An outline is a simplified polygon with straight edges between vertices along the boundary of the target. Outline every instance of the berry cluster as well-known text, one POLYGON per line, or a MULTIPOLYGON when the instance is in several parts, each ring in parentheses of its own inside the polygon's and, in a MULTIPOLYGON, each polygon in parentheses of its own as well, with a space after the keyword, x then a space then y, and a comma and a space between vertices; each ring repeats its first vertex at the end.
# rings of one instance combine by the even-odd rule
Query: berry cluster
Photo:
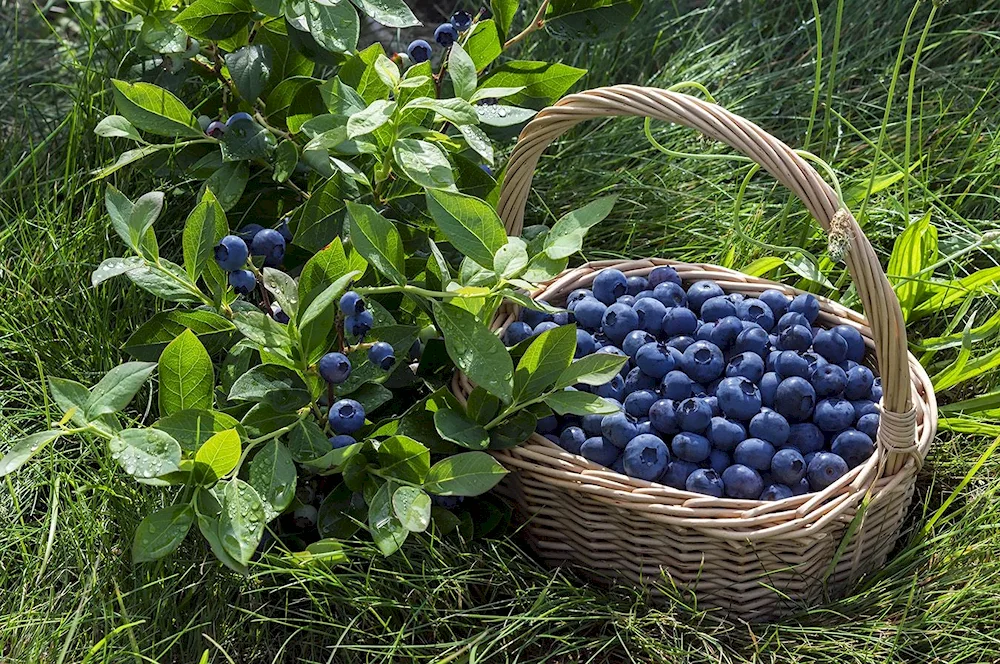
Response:
MULTIPOLYGON (((264 228, 256 223, 245 226, 235 235, 225 235, 214 248, 214 256, 219 267, 228 273, 228 283, 240 295, 249 295, 256 286, 256 278, 253 272, 244 267, 250 255, 263 257, 263 265, 276 268, 284 258, 287 242, 291 241, 291 235, 287 221, 283 221, 279 229, 264 228)), ((278 321, 283 315, 285 323, 288 318, 279 309, 273 313, 278 321)))
MULTIPOLYGON (((457 11, 450 18, 449 22, 440 25, 435 29, 434 39, 440 46, 447 48, 451 46, 458 40, 459 36, 470 28, 472 24, 472 17, 467 11, 457 11)), ((406 54, 412 63, 418 64, 429 60, 432 54, 432 48, 426 40, 418 39, 411 42, 407 48, 406 54)))
POLYGON ((666 266, 653 269, 646 278, 607 268, 596 275, 591 289, 577 289, 569 295, 566 312, 550 315, 529 309, 505 331, 505 342, 511 346, 558 325, 577 323, 577 358, 593 353, 609 353, 630 358, 619 374, 602 386, 567 388, 592 391, 619 406, 619 412, 608 415, 548 417, 539 420, 537 431, 568 451, 627 475, 698 493, 742 499, 776 500, 824 489, 872 455, 879 422, 880 382, 864 364, 865 344, 858 330, 843 324, 828 330, 813 326, 819 314, 818 300, 807 293, 791 299, 777 290, 766 290, 757 298, 725 293, 715 281, 696 281, 685 290, 675 269, 666 266))

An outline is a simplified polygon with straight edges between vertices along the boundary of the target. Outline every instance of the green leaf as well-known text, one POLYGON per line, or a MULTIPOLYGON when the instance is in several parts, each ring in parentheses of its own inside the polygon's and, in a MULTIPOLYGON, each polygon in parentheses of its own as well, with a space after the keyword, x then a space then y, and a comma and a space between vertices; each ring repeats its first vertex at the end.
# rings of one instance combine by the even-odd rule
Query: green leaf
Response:
POLYGON ((465 100, 456 98, 436 99, 428 97, 419 97, 408 102, 404 108, 409 111, 416 110, 432 110, 439 116, 435 121, 447 121, 457 125, 473 125, 478 123, 478 118, 475 107, 465 100))
POLYGON ((345 213, 345 205, 344 201, 355 197, 351 184, 345 180, 343 174, 337 172, 319 187, 314 189, 310 198, 292 219, 293 243, 313 253, 318 252, 341 234, 345 213))
POLYGON ((266 87, 272 68, 271 48, 263 45, 256 44, 243 47, 225 56, 225 62, 233 82, 242 98, 251 103, 261 95, 266 87))
POLYGON ((297 145, 291 140, 282 140, 278 145, 274 157, 274 167, 273 178, 275 182, 282 183, 286 181, 292 174, 298 162, 299 155, 297 145))
POLYGON ((146 260, 140 256, 130 256, 122 258, 115 257, 104 260, 91 274, 91 282, 94 287, 112 278, 140 269, 148 270, 146 260))
POLYGON ((472 381, 508 403, 512 398, 513 363, 501 340, 472 314, 466 310, 450 304, 434 301, 433 305, 435 318, 445 338, 445 342, 448 353, 458 368, 468 375, 472 381))
POLYGON ((164 194, 160 192, 149 192, 140 197, 134 204, 128 218, 128 226, 133 246, 140 246, 162 211, 164 194))
POLYGON ((506 62, 495 70, 482 82, 482 86, 499 87, 525 86, 523 91, 508 98, 511 104, 525 104, 533 106, 543 106, 552 102, 561 97, 585 74, 586 70, 575 68, 561 63, 551 63, 536 61, 523 61, 516 60, 506 62))
POLYGON ((287 349, 291 347, 291 342, 286 326, 282 325, 260 311, 241 311, 234 314, 233 322, 236 327, 247 339, 264 348, 287 349))
MULTIPOLYGON (((241 574, 247 574, 246 566, 236 560, 228 553, 223 545, 220 535, 220 525, 218 517, 207 517, 200 513, 197 517, 198 521, 199 529, 205 539, 209 544, 212 551, 216 558, 229 568, 241 574)), ((219 510, 221 513, 221 504, 219 510)))
POLYGON ((198 449, 194 457, 196 473, 200 476, 200 482, 206 485, 213 484, 234 469, 239 461, 241 452, 240 434, 234 429, 229 429, 215 434, 208 438, 198 449))
POLYGON ((467 418, 461 413, 451 409, 441 409, 434 413, 434 424, 441 437, 456 444, 469 449, 478 450, 486 449, 489 443, 489 435, 483 427, 467 418))
POLYGON ((188 409, 210 410, 213 403, 214 369, 210 356, 196 335, 191 330, 186 330, 168 344, 159 359, 159 406, 161 414, 166 415, 188 409))
POLYGON ((161 418, 153 423, 153 427, 167 433, 179 443, 185 455, 194 455, 201 446, 215 434, 234 429, 240 432, 243 426, 234 418, 226 413, 210 410, 185 410, 161 418))
POLYGON ((347 123, 347 138, 354 138, 371 133, 388 122, 395 111, 396 105, 395 101, 381 100, 376 100, 372 104, 350 116, 347 123))
POLYGON ((381 44, 376 42, 356 55, 342 66, 338 74, 339 78, 346 84, 354 88, 367 104, 379 99, 387 98, 389 92, 388 88, 377 74, 374 65, 379 55, 385 56, 385 51, 381 44))
POLYGON ((476 89, 478 78, 476 66, 472 59, 457 41, 450 49, 448 57, 448 72, 451 79, 457 96, 469 101, 476 89))
POLYGON ((182 239, 184 266, 191 281, 195 282, 213 259, 214 246, 228 231, 228 223, 223 209, 210 189, 206 189, 203 193, 201 199, 189 215, 185 223, 182 239))
POLYGON ((341 240, 338 236, 326 246, 314 254, 306 263, 302 270, 299 278, 300 308, 304 311, 315 297, 329 286, 352 270, 341 240))
POLYGON ((334 117, 348 117, 365 108, 367 104, 357 91, 339 78, 333 77, 320 86, 320 92, 326 108, 334 117))
POLYGON ((339 278, 313 298, 303 314, 299 323, 302 348, 308 364, 315 362, 326 349, 326 343, 335 322, 337 309, 336 305, 353 280, 359 275, 359 271, 352 271, 339 278))
POLYGON ((384 482, 372 497, 369 504, 368 522, 370 532, 374 541, 384 556, 389 556, 401 547, 409 532, 394 514, 392 507, 392 498, 396 485, 391 482, 384 482))
POLYGON ((268 95, 265 103, 267 120, 273 125, 286 125, 293 133, 301 129, 301 124, 324 111, 322 97, 319 92, 319 80, 304 76, 283 79, 268 95), (303 115, 300 122, 294 120, 298 115, 303 115))
POLYGON ((263 436, 284 427, 292 425, 299 419, 296 414, 279 412, 267 403, 259 403, 252 407, 241 419, 241 423, 244 428, 248 437, 255 438, 263 436))
POLYGON ((407 5, 404 0, 352 0, 363 12, 384 26, 392 28, 406 28, 421 25, 407 5))
POLYGON ((397 435, 388 438, 380 443, 377 454, 383 475, 396 478, 403 481, 418 484, 422 483, 426 477, 430 467, 430 452, 425 445, 407 436, 397 435))
POLYGON ((322 2, 311 0, 306 3, 306 20, 310 33, 320 47, 332 53, 348 53, 354 51, 358 42, 360 31, 360 22, 357 12, 348 0, 326 0, 322 2))
POLYGON ((61 433, 55 430, 46 430, 16 440, 0 461, 0 477, 3 477, 15 471, 40 452, 45 447, 60 437, 61 433))
POLYGON ((297 472, 291 454, 283 443, 273 440, 267 443, 254 457, 250 465, 249 482, 257 491, 263 501, 267 522, 276 517, 291 504, 295 496, 297 472))
POLYGON ((481 425, 486 425, 496 416, 499 411, 501 403, 499 399, 482 388, 477 386, 473 389, 468 398, 466 406, 466 415, 473 420, 481 425))
POLYGON ((270 47, 272 54, 272 68, 267 88, 273 90, 279 81, 298 76, 310 76, 314 71, 315 63, 307 58, 296 50, 287 35, 287 29, 283 20, 264 22, 256 33, 254 43, 270 47))
POLYGON ((742 272, 751 276, 762 276, 786 264, 783 258, 771 256, 759 258, 740 270, 742 272))
MULTIPOLYGON (((469 100, 474 103, 486 99, 496 99, 508 97, 524 90, 524 86, 517 86, 513 87, 481 87, 477 89, 469 100)), ((534 113, 532 110, 528 112, 534 113)), ((526 109, 518 109, 521 110, 528 110, 526 109)))
POLYGON ((415 139, 403 138, 395 141, 392 146, 392 152, 393 158, 405 177, 419 185, 431 189, 453 189, 455 181, 451 166, 445 153, 437 146, 431 143, 415 139))
POLYGON ((905 318, 909 319, 912 310, 919 301, 921 293, 927 288, 922 281, 929 280, 929 276, 922 277, 916 276, 921 270, 937 261, 938 251, 937 230, 930 222, 931 215, 929 211, 925 216, 910 225, 896 238, 886 272, 895 289, 905 318))
POLYGON ((376 73, 385 85, 391 90, 395 90, 400 83, 400 74, 399 67, 391 60, 383 54, 379 54, 373 64, 376 73))
POLYGON ((188 280, 187 275, 181 267, 165 259, 160 259, 156 264, 151 264, 127 271, 125 274, 134 284, 160 298, 175 302, 199 302, 194 293, 196 287, 188 280))
POLYGON ((559 415, 571 414, 576 415, 601 414, 608 414, 618 412, 618 407, 602 398, 589 393, 573 390, 557 391, 545 398, 544 402, 559 415))
POLYGON ((512 22, 517 13, 519 8, 520 0, 490 0, 490 7, 493 16, 498 23, 498 28, 501 34, 505 36, 509 33, 512 22))
POLYGON ((617 34, 627 28, 642 8, 642 0, 553 0, 548 7, 545 19, 545 27, 553 35, 576 42, 584 40, 595 40, 604 39, 617 34))
POLYGON ((176 550, 185 538, 194 521, 195 513, 189 504, 177 504, 157 511, 145 517, 140 523, 133 538, 132 549, 132 558, 134 563, 154 561, 164 557, 176 550))
POLYGON ((122 137, 137 141, 142 140, 134 126, 125 117, 118 115, 110 115, 101 120, 93 131, 99 136, 107 138, 116 137, 122 137))
POLYGON ((555 384, 555 389, 560 389, 580 383, 593 386, 605 384, 614 378, 628 360, 628 358, 604 353, 596 353, 575 361, 560 374, 555 384))
POLYGON ((490 165, 494 165, 494 151, 492 143, 484 131, 475 125, 460 125, 456 127, 462 135, 469 147, 481 156, 490 165))
POLYGON ((312 419, 306 419, 301 422, 299 426, 293 429, 289 437, 289 448, 292 458, 297 462, 302 463, 317 460, 329 452, 331 448, 329 440, 320 427, 312 419))
POLYGON ((141 43, 153 51, 162 54, 181 54, 187 50, 188 37, 180 27, 170 22, 168 13, 160 12, 154 14, 148 14, 142 17, 142 26, 140 32, 141 43))
POLYGON ((231 400, 263 402, 282 412, 292 412, 311 402, 311 395, 306 385, 298 373, 286 367, 274 364, 263 364, 254 367, 237 379, 227 397, 231 400))
POLYGON ((478 198, 458 193, 434 190, 425 192, 428 210, 439 228, 459 252, 489 270, 494 264, 494 255, 509 242, 503 225, 493 207, 478 198))
POLYGON ((493 457, 484 452, 474 451, 450 456, 434 464, 429 471, 425 485, 426 490, 437 495, 456 496, 477 496, 493 488, 507 472, 493 457))
POLYGON ((514 398, 517 403, 533 399, 548 391, 562 373, 571 365, 576 348, 576 327, 571 325, 557 327, 543 332, 534 339, 519 361, 514 377, 514 398))
POLYGON ((106 413, 113 413, 124 409, 142 386, 149 378, 157 365, 149 362, 126 362, 112 369, 91 389, 91 394, 85 406, 85 413, 88 420, 92 420, 106 413))
POLYGON ((486 20, 477 22, 464 46, 474 64, 477 71, 481 71, 499 57, 503 50, 497 28, 493 19, 486 20))
POLYGON ((553 278, 566 269, 568 262, 568 258, 556 259, 550 258, 545 252, 534 255, 529 262, 527 269, 522 273, 521 278, 526 281, 532 283, 541 283, 553 278))
POLYGON ((322 564, 328 566, 346 562, 348 557, 341 542, 333 539, 323 539, 311 543, 302 551, 291 552, 283 555, 283 559, 298 567, 308 567, 322 564))
POLYGON ((367 261, 395 283, 401 285, 406 283, 403 246, 400 236, 394 225, 371 207, 347 201, 350 240, 357 250, 367 261))
POLYGON ((230 126, 221 140, 221 152, 224 162, 231 162, 260 160, 268 157, 275 144, 275 139, 271 133, 255 122, 246 121, 235 123, 230 126))
POLYGON ((319 507, 317 521, 317 528, 321 536, 339 539, 346 539, 352 536, 360 527, 359 523, 363 523, 367 513, 367 508, 362 494, 352 491, 342 482, 336 486, 326 497, 319 507))
POLYGON ((249 178, 249 170, 247 164, 242 161, 229 161, 211 175, 203 184, 198 195, 203 196, 206 189, 210 189, 215 195, 222 208, 227 211, 233 208, 240 200, 249 178))
MULTIPOLYGON (((110 184, 105 189, 105 204, 113 227, 121 239, 132 249, 138 253, 138 246, 133 243, 132 236, 129 225, 129 221, 134 205, 130 199, 110 184)), ((136 257, 129 257, 129 259, 117 259, 120 260, 128 260, 136 257)))
POLYGON ((117 433, 109 442, 109 449, 113 458, 120 464, 125 472, 137 478, 153 478, 179 470, 181 459, 181 448, 178 442, 166 433, 154 428, 127 429, 117 433))
POLYGON ((427 493, 417 487, 403 486, 395 490, 392 496, 392 503, 393 511, 404 528, 411 532, 422 532, 430 525, 431 508, 431 498, 427 493))
POLYGON ((494 271, 501 277, 505 279, 513 279, 521 275, 527 268, 529 262, 526 243, 519 237, 510 237, 505 245, 498 250, 494 258, 494 271))
POLYGON ((120 113, 139 129, 157 135, 172 137, 187 137, 200 138, 204 135, 194 115, 179 99, 166 90, 150 83, 139 82, 133 84, 123 81, 112 79, 115 103, 120 113))
POLYGON ((244 481, 238 479, 234 479, 226 484, 223 495, 222 512, 219 518, 219 535, 225 551, 236 560, 245 565, 256 550, 261 538, 266 520, 263 502, 255 489, 244 481))
POLYGON ((295 321, 298 308, 299 299, 298 292, 298 287, 294 279, 284 272, 270 267, 264 267, 262 280, 265 288, 272 294, 281 308, 291 319, 295 321))
POLYGON ((525 410, 522 410, 504 420, 501 424, 490 431, 490 441, 489 448, 493 450, 508 449, 518 446, 530 437, 535 430, 537 423, 537 419, 535 415, 525 410))
POLYGON ((617 200, 617 194, 598 199, 576 210, 569 212, 557 221, 546 236, 544 243, 544 250, 548 257, 554 260, 570 257, 581 250, 583 241, 589 229, 602 221, 607 217, 617 200))
POLYGON ((195 0, 173 19, 175 23, 181 26, 190 35, 199 39, 222 40, 235 34, 250 20, 254 7, 246 0, 195 0))
POLYGON ((498 104, 488 104, 484 105, 478 105, 475 107, 481 124, 497 127, 509 127, 524 123, 536 115, 536 111, 529 109, 506 105, 498 104))

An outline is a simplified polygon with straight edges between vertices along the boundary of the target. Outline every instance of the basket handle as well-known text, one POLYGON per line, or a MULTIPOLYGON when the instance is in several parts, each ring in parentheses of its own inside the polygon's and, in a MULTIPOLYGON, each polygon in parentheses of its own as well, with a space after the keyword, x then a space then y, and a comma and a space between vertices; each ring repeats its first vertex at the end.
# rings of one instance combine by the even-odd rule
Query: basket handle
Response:
POLYGON ((579 123, 592 118, 616 116, 649 117, 691 127, 753 159, 795 194, 827 232, 834 225, 836 233, 847 247, 844 257, 871 327, 879 371, 883 381, 882 417, 877 442, 888 453, 887 470, 890 474, 899 470, 909 455, 916 454, 915 410, 912 404, 910 375, 905 328, 899 302, 870 243, 853 217, 843 206, 835 192, 808 163, 785 144, 753 123, 716 105, 685 94, 656 88, 627 85, 614 85, 570 95, 538 113, 523 129, 508 163, 499 198, 498 210, 509 235, 521 235, 524 212, 535 168, 541 155, 553 140, 579 123))

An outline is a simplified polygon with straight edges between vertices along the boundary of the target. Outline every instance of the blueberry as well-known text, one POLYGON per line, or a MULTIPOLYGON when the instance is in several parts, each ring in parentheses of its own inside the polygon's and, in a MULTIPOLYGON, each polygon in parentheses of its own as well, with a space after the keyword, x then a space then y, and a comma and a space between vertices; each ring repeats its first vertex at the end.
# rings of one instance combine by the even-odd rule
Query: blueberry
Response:
POLYGON ((599 272, 594 279, 592 286, 594 297, 606 305, 611 305, 615 303, 618 298, 626 294, 628 290, 627 278, 620 270, 614 269, 604 269, 599 272))
POLYGON ((663 484, 670 487, 681 490, 686 490, 686 481, 691 474, 698 470, 698 466, 690 462, 679 460, 674 460, 669 462, 666 469, 661 475, 658 481, 663 484))
POLYGON ((840 432, 833 440, 831 446, 831 451, 842 458, 851 469, 860 465, 871 456, 874 450, 874 444, 872 438, 866 434, 856 429, 847 429, 840 432))
POLYGON ((813 340, 813 347, 815 351, 826 360, 835 364, 843 361, 847 358, 848 346, 846 341, 841 335, 834 331, 830 330, 820 330, 815 336, 813 340))
POLYGON ((249 252, 253 238, 257 233, 263 229, 261 225, 253 223, 244 226, 239 229, 236 234, 238 236, 245 242, 248 252, 249 252))
MULTIPOLYGON (((604 345, 597 349, 596 353, 611 354, 621 357, 629 357, 624 351, 617 347, 612 345, 604 345)), ((628 374, 629 367, 629 363, 625 361, 619 373, 621 374, 623 378, 628 374)))
POLYGON ((708 461, 709 467, 720 474, 731 464, 731 460, 729 454, 723 450, 713 449, 710 454, 708 461))
POLYGON ((673 455, 682 460, 697 463, 704 461, 709 458, 711 451, 711 444, 705 436, 696 433, 686 432, 681 432, 674 436, 671 443, 671 448, 673 455))
POLYGON ((702 433, 707 430, 713 416, 711 407, 704 398, 688 398, 675 405, 676 423, 681 430, 687 432, 702 433))
POLYGON ((648 283, 650 288, 654 288, 661 283, 673 283, 679 286, 681 285, 681 280, 675 269, 669 266, 660 266, 653 269, 647 276, 648 283))
POLYGON ((796 485, 806 474, 806 463, 801 453, 793 448, 786 448, 777 451, 772 458, 770 467, 772 478, 783 484, 790 486, 796 485))
POLYGON ((227 129, 227 125, 219 121, 213 121, 206 127, 205 133, 209 136, 216 139, 221 139, 225 134, 227 129))
POLYGON ((792 447, 800 451, 803 455, 816 452, 822 449, 825 444, 825 437, 821 430, 813 423, 804 422, 791 425, 787 442, 787 446, 792 447))
POLYGON ((332 449, 341 449, 354 444, 357 442, 354 437, 346 434, 341 434, 328 438, 332 449))
POLYGON ((214 256, 216 261, 220 268, 226 271, 234 271, 242 268, 244 265, 248 256, 247 248, 243 239, 235 235, 225 235, 214 248, 214 256))
POLYGON ((726 377, 734 377, 741 376, 755 383, 759 383, 765 372, 764 360, 757 354, 750 352, 743 352, 731 358, 726 368, 725 373, 726 377))
POLYGON ((876 377, 873 382, 871 390, 871 400, 877 403, 880 402, 883 396, 883 391, 881 379, 880 377, 876 377))
POLYGON ((725 486, 725 495, 731 498, 757 500, 763 490, 763 481, 759 473, 754 469, 742 464, 736 463, 725 470, 722 475, 722 480, 725 486))
POLYGON ((594 353, 596 350, 596 343, 593 336, 586 331, 578 328, 576 331, 576 349, 574 355, 575 358, 579 358, 594 353))
POLYGON ((730 299, 723 295, 710 298, 703 303, 700 310, 700 317, 707 322, 715 322, 723 318, 730 316, 736 317, 737 311, 736 307, 730 299))
POLYGON ((846 372, 847 372, 856 367, 860 365, 859 364, 850 360, 846 360, 838 365, 846 372))
POLYGON ((733 451, 739 443, 746 439, 747 432, 744 426, 739 422, 721 417, 712 417, 708 430, 707 437, 715 448, 727 452, 733 451))
POLYGON ((616 374, 611 380, 594 388, 593 393, 604 398, 612 398, 620 401, 623 399, 624 393, 625 382, 620 374, 616 374))
POLYGON ((555 432, 558 427, 558 418, 554 415, 549 415, 537 419, 536 424, 536 432, 543 434, 550 434, 555 432))
POLYGON ((627 334, 621 345, 624 352, 634 361, 638 351, 641 347, 656 341, 655 337, 651 334, 643 330, 635 330, 627 334))
POLYGON ((811 294, 807 293, 803 293, 792 299, 788 306, 789 311, 802 314, 808 321, 811 326, 819 316, 820 306, 818 300, 811 294))
POLYGON ((537 336, 541 334, 550 330, 557 329, 559 326, 555 322, 551 321, 544 321, 535 326, 532 332, 532 336, 537 336))
POLYGON ((620 456, 621 451, 605 439, 598 436, 594 436, 586 439, 582 444, 578 453, 593 462, 610 468, 620 456))
POLYGON ((458 32, 454 26, 450 23, 446 23, 438 26, 434 33, 434 39, 441 46, 446 48, 451 46, 458 39, 458 32))
POLYGON ((634 418, 648 417, 651 406, 660 398, 654 390, 638 390, 627 395, 624 401, 624 409, 626 414, 634 418))
POLYGON ((699 323, 695 314, 689 309, 681 307, 675 307, 666 310, 661 323, 661 329, 667 337, 673 337, 681 335, 690 336, 694 334, 698 328, 699 323))
POLYGON ((647 434, 651 434, 655 435, 656 433, 653 429, 651 424, 648 419, 643 419, 645 420, 638 421, 636 425, 637 432, 637 436, 647 434))
POLYGON ((818 367, 811 372, 810 381, 818 397, 823 397, 840 395, 846 387, 847 381, 847 376, 845 371, 838 366, 829 363, 818 367))
POLYGON ((617 459, 613 462, 609 468, 616 473, 623 475, 625 474, 624 464, 624 460, 623 456, 619 455, 617 459))
POLYGON ((330 409, 328 417, 330 425, 334 432, 338 434, 352 434, 363 426, 365 418, 365 411, 362 405, 358 401, 351 399, 341 399, 333 404, 330 409))
POLYGON ((849 469, 847 464, 843 458, 836 454, 828 452, 818 452, 808 461, 807 476, 810 487, 813 491, 819 491, 828 487, 847 473, 849 469))
POLYGON ((660 380, 669 372, 675 369, 675 359, 666 345, 658 342, 644 344, 637 352, 635 358, 636 365, 646 374, 660 380))
POLYGON ((803 378, 808 378, 810 374, 808 362, 804 357, 795 351, 791 350, 781 351, 776 358, 774 365, 775 372, 782 378, 788 378, 793 376, 797 376, 803 378))
POLYGON ((847 384, 844 391, 845 398, 852 400, 866 399, 870 397, 874 380, 874 376, 871 370, 861 364, 847 371, 847 384))
POLYGON ((657 436, 650 434, 640 434, 631 440, 626 446, 623 454, 625 475, 649 481, 653 481, 664 472, 670 460, 670 456, 666 444, 657 436))
POLYGON ((737 445, 733 453, 734 461, 738 464, 742 464, 761 471, 770 469, 772 459, 775 454, 775 448, 770 442, 757 438, 748 438, 737 445))
POLYGON ((571 312, 563 311, 552 314, 552 322, 556 323, 559 326, 567 325, 575 322, 575 318, 571 312))
POLYGON ((581 427, 574 426, 570 426, 563 429, 559 436, 559 445, 565 450, 573 454, 580 454, 582 445, 587 438, 586 434, 581 427))
POLYGON ((644 299, 652 299, 653 297, 652 291, 652 287, 647 288, 647 289, 640 292, 635 296, 637 301, 644 299))
POLYGON ((652 427, 659 433, 667 435, 672 435, 679 432, 679 428, 675 406, 673 401, 669 399, 659 399, 649 408, 649 416, 652 427))
POLYGON ((573 311, 576 305, 583 300, 589 297, 593 297, 592 290, 579 288, 572 291, 567 298, 566 307, 569 311, 573 311))
POLYGON ((865 345, 864 340, 860 332, 855 327, 844 324, 831 328, 846 341, 848 348, 846 359, 859 363, 863 361, 865 353, 865 345))
POLYGON ((455 11, 450 18, 450 22, 459 32, 463 32, 471 26, 472 21, 472 17, 470 13, 465 11, 455 11))
POLYGON ((390 370, 396 364, 396 359, 393 347, 387 342, 380 341, 373 344, 368 351, 368 358, 370 362, 384 371, 390 370))
POLYGON ((760 411, 762 403, 760 391, 753 382, 743 377, 724 378, 719 384, 716 394, 722 412, 729 418, 740 420, 748 420, 760 411))
POLYGON ((768 333, 762 328, 758 326, 746 327, 738 334, 734 347, 734 352, 750 352, 758 355, 762 358, 767 357, 770 342, 768 333))
POLYGON ((724 485, 724 481, 715 470, 709 468, 707 469, 698 469, 694 471, 687 477, 684 488, 688 491, 708 495, 715 497, 722 497, 727 488, 724 485))
POLYGON ((271 311, 272 317, 276 322, 283 324, 287 324, 291 321, 289 317, 285 312, 283 312, 280 306, 277 302, 273 302, 270 307, 271 311))
POLYGON ((279 226, 278 231, 282 236, 286 242, 286 244, 291 243, 293 239, 293 236, 289 226, 289 217, 284 217, 279 226))
POLYGON ((859 418, 855 426, 856 429, 866 435, 872 440, 876 440, 878 428, 880 421, 880 415, 877 413, 870 413, 864 415, 859 418))
POLYGON ((775 323, 775 316, 771 309, 766 303, 759 299, 754 299, 750 298, 740 302, 737 308, 737 314, 741 320, 755 323, 766 331, 772 329, 775 323))
POLYGON ((780 317, 774 329, 779 333, 795 325, 799 325, 808 329, 810 328, 810 324, 806 317, 799 313, 789 311, 780 317))
POLYGON ((374 318, 372 313, 367 310, 357 314, 347 316, 344 324, 347 331, 353 336, 359 339, 364 337, 371 329, 374 323, 374 318))
POLYGON ((738 336, 743 330, 742 321, 735 316, 727 316, 717 320, 710 336, 710 340, 722 349, 727 349, 734 345, 738 336))
POLYGON ((251 115, 245 112, 237 112, 228 118, 226 122, 226 128, 231 127, 233 124, 243 122, 253 122, 253 119, 251 115))
POLYGON ((810 328, 800 325, 793 325, 779 332, 778 339, 777 348, 781 350, 804 351, 808 350, 812 342, 812 334, 810 328))
POLYGON ((333 352, 325 354, 321 357, 318 363, 318 371, 321 377, 330 384, 339 384, 345 382, 351 374, 352 366, 348 357, 342 353, 338 352, 333 352))
POLYGON ((749 432, 750 436, 768 441, 777 446, 783 445, 788 441, 790 426, 787 421, 781 414, 769 409, 765 409, 751 418, 749 425, 749 432))
POLYGON ((241 269, 230 272, 228 276, 228 283, 234 289, 237 294, 243 295, 247 295, 253 291, 256 286, 256 279, 253 273, 245 269, 241 269))
POLYGON ((707 280, 702 280, 691 285, 687 292, 688 305, 693 312, 699 313, 704 302, 714 297, 725 295, 724 291, 716 282, 707 280))
POLYGON ((554 322, 554 318, 552 315, 545 312, 529 308, 523 308, 519 318, 533 328, 543 322, 549 321, 554 322))
POLYGON ((533 332, 532 327, 525 322, 515 321, 508 325, 504 333, 504 343, 508 346, 513 346, 531 337, 533 332))
POLYGON ((708 341, 712 341, 712 336, 714 332, 716 324, 714 323, 703 323, 698 326, 695 336, 696 340, 708 341))
POLYGON ((411 42, 408 46, 406 52, 408 56, 413 63, 418 64, 429 60, 432 53, 431 47, 428 42, 422 39, 418 39, 411 42))
POLYGON ((784 484, 770 484, 764 488, 759 497, 759 500, 766 501, 776 501, 785 499, 793 496, 793 490, 788 486, 784 484))
POLYGON ((603 318, 607 309, 605 305, 593 297, 585 297, 577 302, 573 310, 574 315, 578 323, 588 330, 597 330, 601 328, 603 318))
POLYGON ((780 319, 786 312, 791 299, 779 291, 773 289, 769 289, 760 294, 759 299, 766 304, 771 310, 775 320, 780 319))
POLYGON ((627 279, 627 293, 633 297, 638 296, 639 293, 649 288, 648 281, 645 277, 639 276, 629 276, 627 279))
POLYGON ((799 422, 808 420, 811 416, 815 405, 816 399, 815 391, 805 379, 794 375, 781 381, 776 391, 774 402, 774 409, 791 421, 799 422))
POLYGON ((851 426, 855 420, 855 411, 853 406, 849 401, 838 398, 820 400, 816 405, 812 421, 824 432, 839 432, 851 426))
POLYGON ((285 254, 286 244, 284 239, 280 233, 273 229, 265 228, 257 233, 253 238, 251 245, 251 253, 256 256, 264 256, 264 265, 274 267, 280 264, 285 254))
POLYGON ((721 375, 725 366, 722 352, 714 343, 702 341, 697 341, 686 348, 683 352, 682 368, 692 380, 703 383, 712 381, 721 375))
POLYGON ((759 382, 759 389, 761 393, 761 397, 762 405, 770 408, 774 408, 774 402, 778 386, 781 382, 781 378, 775 372, 771 371, 764 374, 759 382))
POLYGON ((810 488, 808 478, 805 477, 801 480, 795 485, 791 487, 792 494, 796 496, 802 495, 810 492, 810 488))
POLYGON ((651 298, 645 298, 638 301, 632 306, 638 317, 638 327, 652 334, 656 334, 661 331, 664 317, 668 310, 662 303, 655 299, 651 298))
POLYGON ((580 429, 581 427, 587 437, 599 436, 602 435, 601 426, 604 415, 598 414, 590 414, 582 416, 580 429))
POLYGON ((667 343, 668 346, 682 352, 684 351, 697 340, 688 336, 681 335, 671 338, 667 343))
POLYGON ((692 393, 692 382, 688 375, 680 371, 674 370, 665 375, 661 383, 661 391, 664 397, 675 401, 679 401, 690 397, 692 393))
POLYGON ((346 315, 356 314, 365 311, 365 303, 362 297, 356 291, 347 291, 341 297, 339 303, 340 310, 346 315))
POLYGON ((638 435, 636 425, 624 412, 618 412, 604 416, 602 423, 602 436, 608 441, 619 448, 624 448, 631 439, 638 435))
POLYGON ((687 297, 682 287, 671 282, 665 282, 659 284, 653 288, 652 297, 659 301, 667 308, 684 307, 687 305, 687 297))
POLYGON ((624 394, 630 394, 637 391, 648 390, 655 390, 657 386, 656 379, 643 372, 638 367, 634 367, 627 375, 625 379, 624 390, 624 394))
POLYGON ((293 511, 293 522, 296 528, 303 529, 307 529, 315 527, 318 519, 318 511, 315 506, 306 504, 300 506, 293 511))

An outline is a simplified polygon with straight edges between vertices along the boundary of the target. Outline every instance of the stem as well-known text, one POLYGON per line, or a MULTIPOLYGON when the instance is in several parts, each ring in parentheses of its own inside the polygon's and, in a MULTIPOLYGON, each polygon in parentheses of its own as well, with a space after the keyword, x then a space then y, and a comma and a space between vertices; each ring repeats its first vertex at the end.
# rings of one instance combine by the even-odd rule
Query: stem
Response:
POLYGON ((411 295, 437 299, 451 299, 463 296, 458 293, 436 291, 410 285, 394 285, 390 286, 358 288, 355 291, 363 295, 373 295, 395 293, 402 293, 411 295))
POLYGON ((526 38, 526 37, 544 26, 544 16, 549 4, 549 0, 543 0, 535 16, 524 30, 504 43, 503 50, 507 49, 526 38))
POLYGON ((267 130, 273 134, 285 140, 292 140, 292 135, 268 124, 263 116, 259 111, 254 111, 254 117, 257 122, 267 130))

